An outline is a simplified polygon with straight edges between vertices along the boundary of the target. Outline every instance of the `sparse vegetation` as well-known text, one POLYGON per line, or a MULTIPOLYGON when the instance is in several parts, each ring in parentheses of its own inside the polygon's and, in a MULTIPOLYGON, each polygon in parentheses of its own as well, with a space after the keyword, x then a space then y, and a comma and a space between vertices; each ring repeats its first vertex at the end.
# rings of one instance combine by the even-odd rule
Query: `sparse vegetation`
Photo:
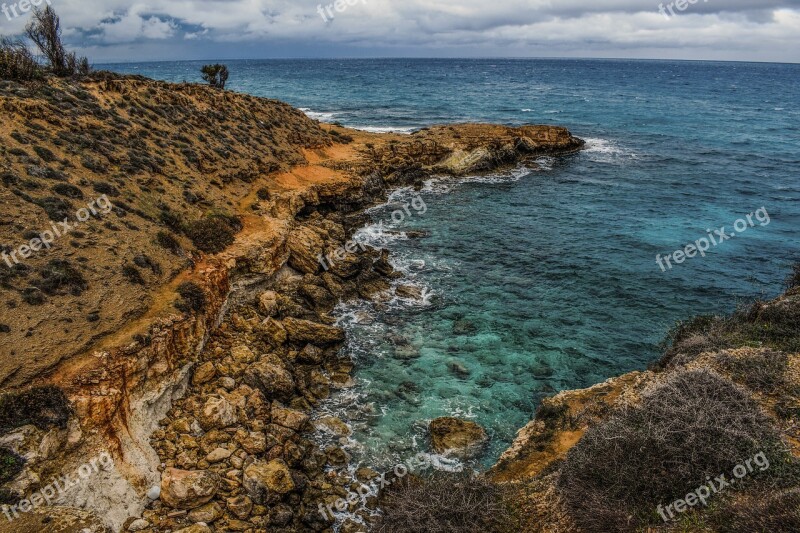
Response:
POLYGON ((0 447, 0 484, 6 483, 14 479, 22 470, 26 461, 25 459, 12 451, 4 447, 0 447))
POLYGON ((241 223, 234 217, 218 214, 214 214, 206 217, 189 225, 186 229, 187 234, 197 248, 202 251, 208 253, 219 253, 234 242, 236 233, 241 230, 241 223))
POLYGON ((34 42, 48 62, 50 69, 56 76, 63 77, 88 74, 90 70, 87 58, 83 57, 79 58, 72 52, 67 52, 64 47, 61 38, 60 18, 49 5, 42 9, 33 8, 33 19, 28 24, 25 29, 27 36, 34 42))
POLYGON ((18 393, 10 393, 0 396, 0 433, 6 433, 22 425, 32 424, 41 429, 48 429, 54 427, 65 429, 71 412, 67 398, 61 389, 53 386, 45 386, 31 389, 18 393))
MULTIPOLYGON (((570 450, 561 469, 558 486, 570 515, 579 526, 590 531, 633 531, 659 519, 655 507, 677 500, 710 476, 728 473, 740 462, 763 451, 771 462, 778 463, 787 456, 775 429, 746 392, 711 371, 679 371, 661 385, 643 395, 641 405, 623 410, 604 422, 589 429, 579 443, 570 450)), ((771 469, 763 475, 777 475, 777 470, 771 469)))
POLYGON ((517 533, 520 529, 513 509, 507 500, 504 488, 485 479, 467 474, 453 474, 438 472, 421 478, 408 476, 390 487, 381 498, 381 506, 384 514, 375 531, 382 533, 462 533, 466 532, 495 533, 517 533))
POLYGON ((145 281, 142 275, 136 267, 132 265, 124 265, 122 271, 123 276, 132 284, 145 285, 145 281))
POLYGON ((33 56, 24 43, 18 40, 12 40, 5 37, 0 38, 0 79, 6 79, 24 81, 28 81, 42 78, 41 68, 33 56))
POLYGON ((180 301, 176 302, 175 307, 181 311, 186 312, 201 312, 205 309, 207 302, 206 296, 204 290, 197 284, 193 282, 183 282, 178 286, 177 291, 181 297, 180 301))
POLYGON ((34 285, 47 295, 70 294, 74 296, 78 296, 89 287, 83 276, 68 260, 55 259, 48 262, 46 266, 40 271, 41 280, 34 285))
POLYGON ((180 243, 174 235, 166 231, 161 230, 157 233, 156 237, 156 241, 158 245, 167 250, 177 255, 181 253, 182 249, 180 243))

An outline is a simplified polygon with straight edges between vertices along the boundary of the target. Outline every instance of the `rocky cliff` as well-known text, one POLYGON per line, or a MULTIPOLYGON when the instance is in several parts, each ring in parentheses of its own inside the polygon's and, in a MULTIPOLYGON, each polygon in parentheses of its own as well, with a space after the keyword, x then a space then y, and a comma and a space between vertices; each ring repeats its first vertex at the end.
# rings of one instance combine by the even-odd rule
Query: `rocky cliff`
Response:
POLYGON ((391 186, 418 185, 430 175, 464 175, 578 150, 583 144, 563 128, 540 126, 513 128, 475 124, 432 128, 408 136, 369 134, 317 123, 283 103, 186 84, 171 84, 101 73, 84 82, 49 81, 32 85, 0 84, 2 188, 0 288, 4 309, 0 323, 1 442, 5 461, 3 500, 13 505, 13 521, 0 525, 15 531, 38 531, 53 521, 65 530, 209 530, 205 523, 218 530, 325 531, 333 524, 317 509, 344 494, 350 479, 327 468, 346 465, 347 456, 338 448, 320 450, 307 438, 310 412, 331 390, 348 384, 351 363, 337 354, 344 335, 329 315, 337 300, 367 298, 388 289, 395 274, 384 253, 372 249, 346 256, 325 271, 318 258, 336 251, 364 221, 360 210, 382 199, 391 186), (63 473, 76 471, 104 452, 114 460, 65 493, 57 514, 48 507, 23 508, 26 496, 45 492, 63 473))

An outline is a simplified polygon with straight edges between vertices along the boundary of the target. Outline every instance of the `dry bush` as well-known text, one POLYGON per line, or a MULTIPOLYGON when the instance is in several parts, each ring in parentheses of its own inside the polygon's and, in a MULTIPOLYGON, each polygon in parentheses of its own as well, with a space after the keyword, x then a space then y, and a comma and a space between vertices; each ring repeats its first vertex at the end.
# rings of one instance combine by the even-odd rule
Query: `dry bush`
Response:
POLYGON ((63 429, 65 429, 71 412, 67 398, 61 389, 53 386, 46 386, 32 389, 19 393, 8 393, 0 398, 0 433, 4 433, 27 424, 32 424, 41 429, 48 429, 54 426, 63 429))
POLYGON ((43 10, 34 8, 32 21, 28 23, 25 29, 26 34, 36 45, 47 60, 53 73, 57 76, 64 77, 90 73, 88 61, 85 57, 78 58, 74 53, 66 51, 61 40, 60 18, 50 6, 46 6, 43 10))
POLYGON ((792 289, 800 287, 800 261, 793 266, 792 274, 788 278, 786 282, 788 288, 792 289))
POLYGON ((773 393, 787 385, 786 374, 788 367, 789 359, 786 353, 772 351, 767 351, 744 357, 737 357, 723 352, 717 356, 717 360, 723 369, 730 373, 734 381, 744 384, 752 390, 767 393, 773 393))
POLYGON ((186 233, 198 249, 207 253, 219 253, 234 242, 236 233, 242 229, 241 222, 237 219, 233 217, 215 214, 204 218, 187 226, 186 233))
POLYGON ((205 308, 207 304, 207 300, 204 289, 194 282, 182 282, 176 290, 182 299, 175 303, 175 307, 180 310, 187 313, 192 312, 202 312, 205 308))
POLYGON ((0 39, 0 79, 5 79, 21 81, 26 81, 38 79, 42 77, 42 71, 29 49, 20 41, 14 41, 4 37, 0 39))
POLYGON ((384 513, 375 531, 382 533, 516 533, 520 530, 513 511, 509 504, 504 488, 485 479, 467 474, 451 474, 438 472, 432 475, 421 478, 410 476, 392 486, 382 495, 381 504, 384 513))
POLYGON ((787 490, 777 490, 771 487, 763 486, 756 486, 745 494, 727 500, 725 504, 716 508, 711 517, 710 522, 718 533, 795 533, 800 531, 800 488, 795 487, 787 490))
POLYGON ((579 443, 570 450, 561 470, 558 485, 570 514, 579 526, 589 531, 632 531, 658 518, 656 506, 674 501, 704 483, 707 477, 730 472, 736 465, 762 451, 773 461, 785 454, 777 433, 745 391, 713 372, 704 370, 679 372, 659 386, 644 394, 640 406, 623 410, 605 422, 589 429, 579 443))

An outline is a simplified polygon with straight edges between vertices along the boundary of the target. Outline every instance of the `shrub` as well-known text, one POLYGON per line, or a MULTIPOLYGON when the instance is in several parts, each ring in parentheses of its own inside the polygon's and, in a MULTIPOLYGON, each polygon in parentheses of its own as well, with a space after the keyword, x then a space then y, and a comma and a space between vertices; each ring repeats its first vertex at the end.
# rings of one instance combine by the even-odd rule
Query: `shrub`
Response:
POLYGON ((196 312, 200 312, 205 309, 207 302, 204 290, 197 284, 193 282, 183 282, 178 286, 177 291, 182 299, 175 303, 175 307, 180 310, 187 313, 192 311, 196 312))
POLYGON ((61 183, 52 187, 53 192, 62 196, 74 199, 82 199, 83 195, 82 191, 77 187, 70 184, 65 183, 61 183))
POLYGON ((156 242, 163 248, 177 255, 181 253, 182 249, 180 243, 175 236, 168 232, 162 230, 157 233, 156 238, 156 242))
POLYGON ((219 253, 234 242, 236 233, 241 229, 241 223, 236 218, 223 215, 211 215, 189 225, 186 230, 187 234, 197 248, 202 251, 208 253, 219 253))
POLYGON ((57 76, 64 77, 79 74, 88 74, 89 70, 88 60, 84 57, 78 59, 74 53, 67 53, 61 40, 60 19, 51 7, 47 6, 43 10, 34 8, 32 21, 25 28, 26 34, 37 46, 48 62, 51 70, 57 76))
POLYGON ((799 287, 800 287, 800 261, 793 266, 791 275, 788 278, 786 283, 789 289, 793 289, 799 287))
POLYGON ((4 484, 14 479, 22 470, 26 461, 25 459, 14 452, 4 447, 0 447, 0 484, 4 484))
POLYGON ((61 198, 55 197, 45 197, 34 201, 36 205, 42 208, 45 212, 50 220, 58 222, 68 218, 73 209, 71 204, 67 201, 61 198))
POLYGON ((106 182, 95 182, 92 186, 94 191, 103 194, 113 197, 119 196, 119 191, 116 187, 106 182))
POLYGON ((40 67, 33 56, 24 43, 3 37, 0 40, 0 79, 6 79, 22 81, 26 81, 41 78, 42 74, 40 67))
POLYGON ((519 530, 518 523, 503 487, 485 479, 467 474, 453 474, 438 472, 432 475, 421 478, 409 476, 391 486, 381 497, 381 506, 384 513, 375 531, 382 533, 459 533, 470 532, 493 533, 515 533, 519 530))
POLYGON ((40 158, 46 162, 52 162, 57 160, 57 156, 50 150, 48 148, 36 145, 32 148, 40 158))
POLYGON ((122 271, 123 276, 132 284, 145 285, 145 281, 138 269, 132 265, 124 265, 122 271))
POLYGON ((0 397, 0 433, 5 433, 23 425, 32 424, 41 429, 50 429, 51 427, 66 428, 71 411, 68 401, 62 390, 54 386, 45 386, 31 389, 18 393, 9 393, 0 397))
POLYGON ((753 390, 768 393, 773 392, 786 385, 785 377, 789 362, 787 354, 781 352, 765 351, 745 357, 737 357, 724 353, 717 356, 717 360, 724 369, 730 373, 734 381, 741 383, 753 390))
POLYGON ((701 484, 707 477, 729 472, 742 461, 762 451, 773 461, 786 455, 778 435, 746 392, 712 371, 682 371, 671 377, 663 384, 644 394, 640 406, 623 410, 605 422, 589 429, 579 443, 570 450, 561 469, 558 485, 569 513, 579 526, 591 531, 632 531, 658 518, 656 506, 674 501, 701 484))
POLYGON ((800 530, 800 490, 796 487, 786 490, 776 490, 772 487, 755 487, 739 498, 726 500, 725 505, 719 506, 712 514, 710 521, 718 533, 794 533, 800 530))
POLYGON ((68 260, 59 259, 55 259, 48 262, 46 266, 41 269, 40 273, 42 280, 35 285, 43 292, 49 295, 64 294, 68 293, 75 296, 79 296, 82 292, 88 288, 88 284, 80 272, 71 265, 68 260))

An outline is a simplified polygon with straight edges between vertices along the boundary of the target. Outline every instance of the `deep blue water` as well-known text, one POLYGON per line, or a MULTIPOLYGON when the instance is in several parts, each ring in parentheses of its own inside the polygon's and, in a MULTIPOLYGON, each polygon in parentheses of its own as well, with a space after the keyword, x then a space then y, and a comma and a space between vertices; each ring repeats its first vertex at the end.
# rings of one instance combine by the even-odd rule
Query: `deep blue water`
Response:
MULTIPOLYGON (((658 345, 675 321, 697 314, 729 312, 746 299, 778 295, 791 263, 800 256, 800 65, 612 60, 313 60, 229 62, 231 89, 281 99, 304 109, 314 117, 355 127, 410 129, 438 123, 472 121, 561 124, 588 141, 587 150, 574 156, 542 161, 539 168, 475 182, 431 182, 421 194, 428 211, 408 217, 395 228, 429 231, 428 238, 384 240, 412 281, 431 293, 424 304, 396 301, 341 310, 352 336, 348 349, 358 361, 356 388, 338 396, 327 408, 348 419, 357 431, 349 448, 372 466, 387 466, 425 447, 424 422, 439 415, 456 414, 473 417, 492 433, 492 447, 484 463, 493 461, 531 417, 541 397, 559 390, 585 387, 633 369, 642 369, 659 354, 658 345), (729 234, 735 221, 763 207, 770 216, 734 238, 663 273, 655 261, 656 254, 668 254, 724 226, 729 234), (399 349, 386 339, 388 334, 403 336, 410 344, 399 349), (457 361, 468 374, 452 372, 457 361)), ((198 80, 201 61, 105 66, 172 81, 198 80)), ((372 211, 376 221, 386 220, 413 193, 400 190, 387 206, 372 211)))

